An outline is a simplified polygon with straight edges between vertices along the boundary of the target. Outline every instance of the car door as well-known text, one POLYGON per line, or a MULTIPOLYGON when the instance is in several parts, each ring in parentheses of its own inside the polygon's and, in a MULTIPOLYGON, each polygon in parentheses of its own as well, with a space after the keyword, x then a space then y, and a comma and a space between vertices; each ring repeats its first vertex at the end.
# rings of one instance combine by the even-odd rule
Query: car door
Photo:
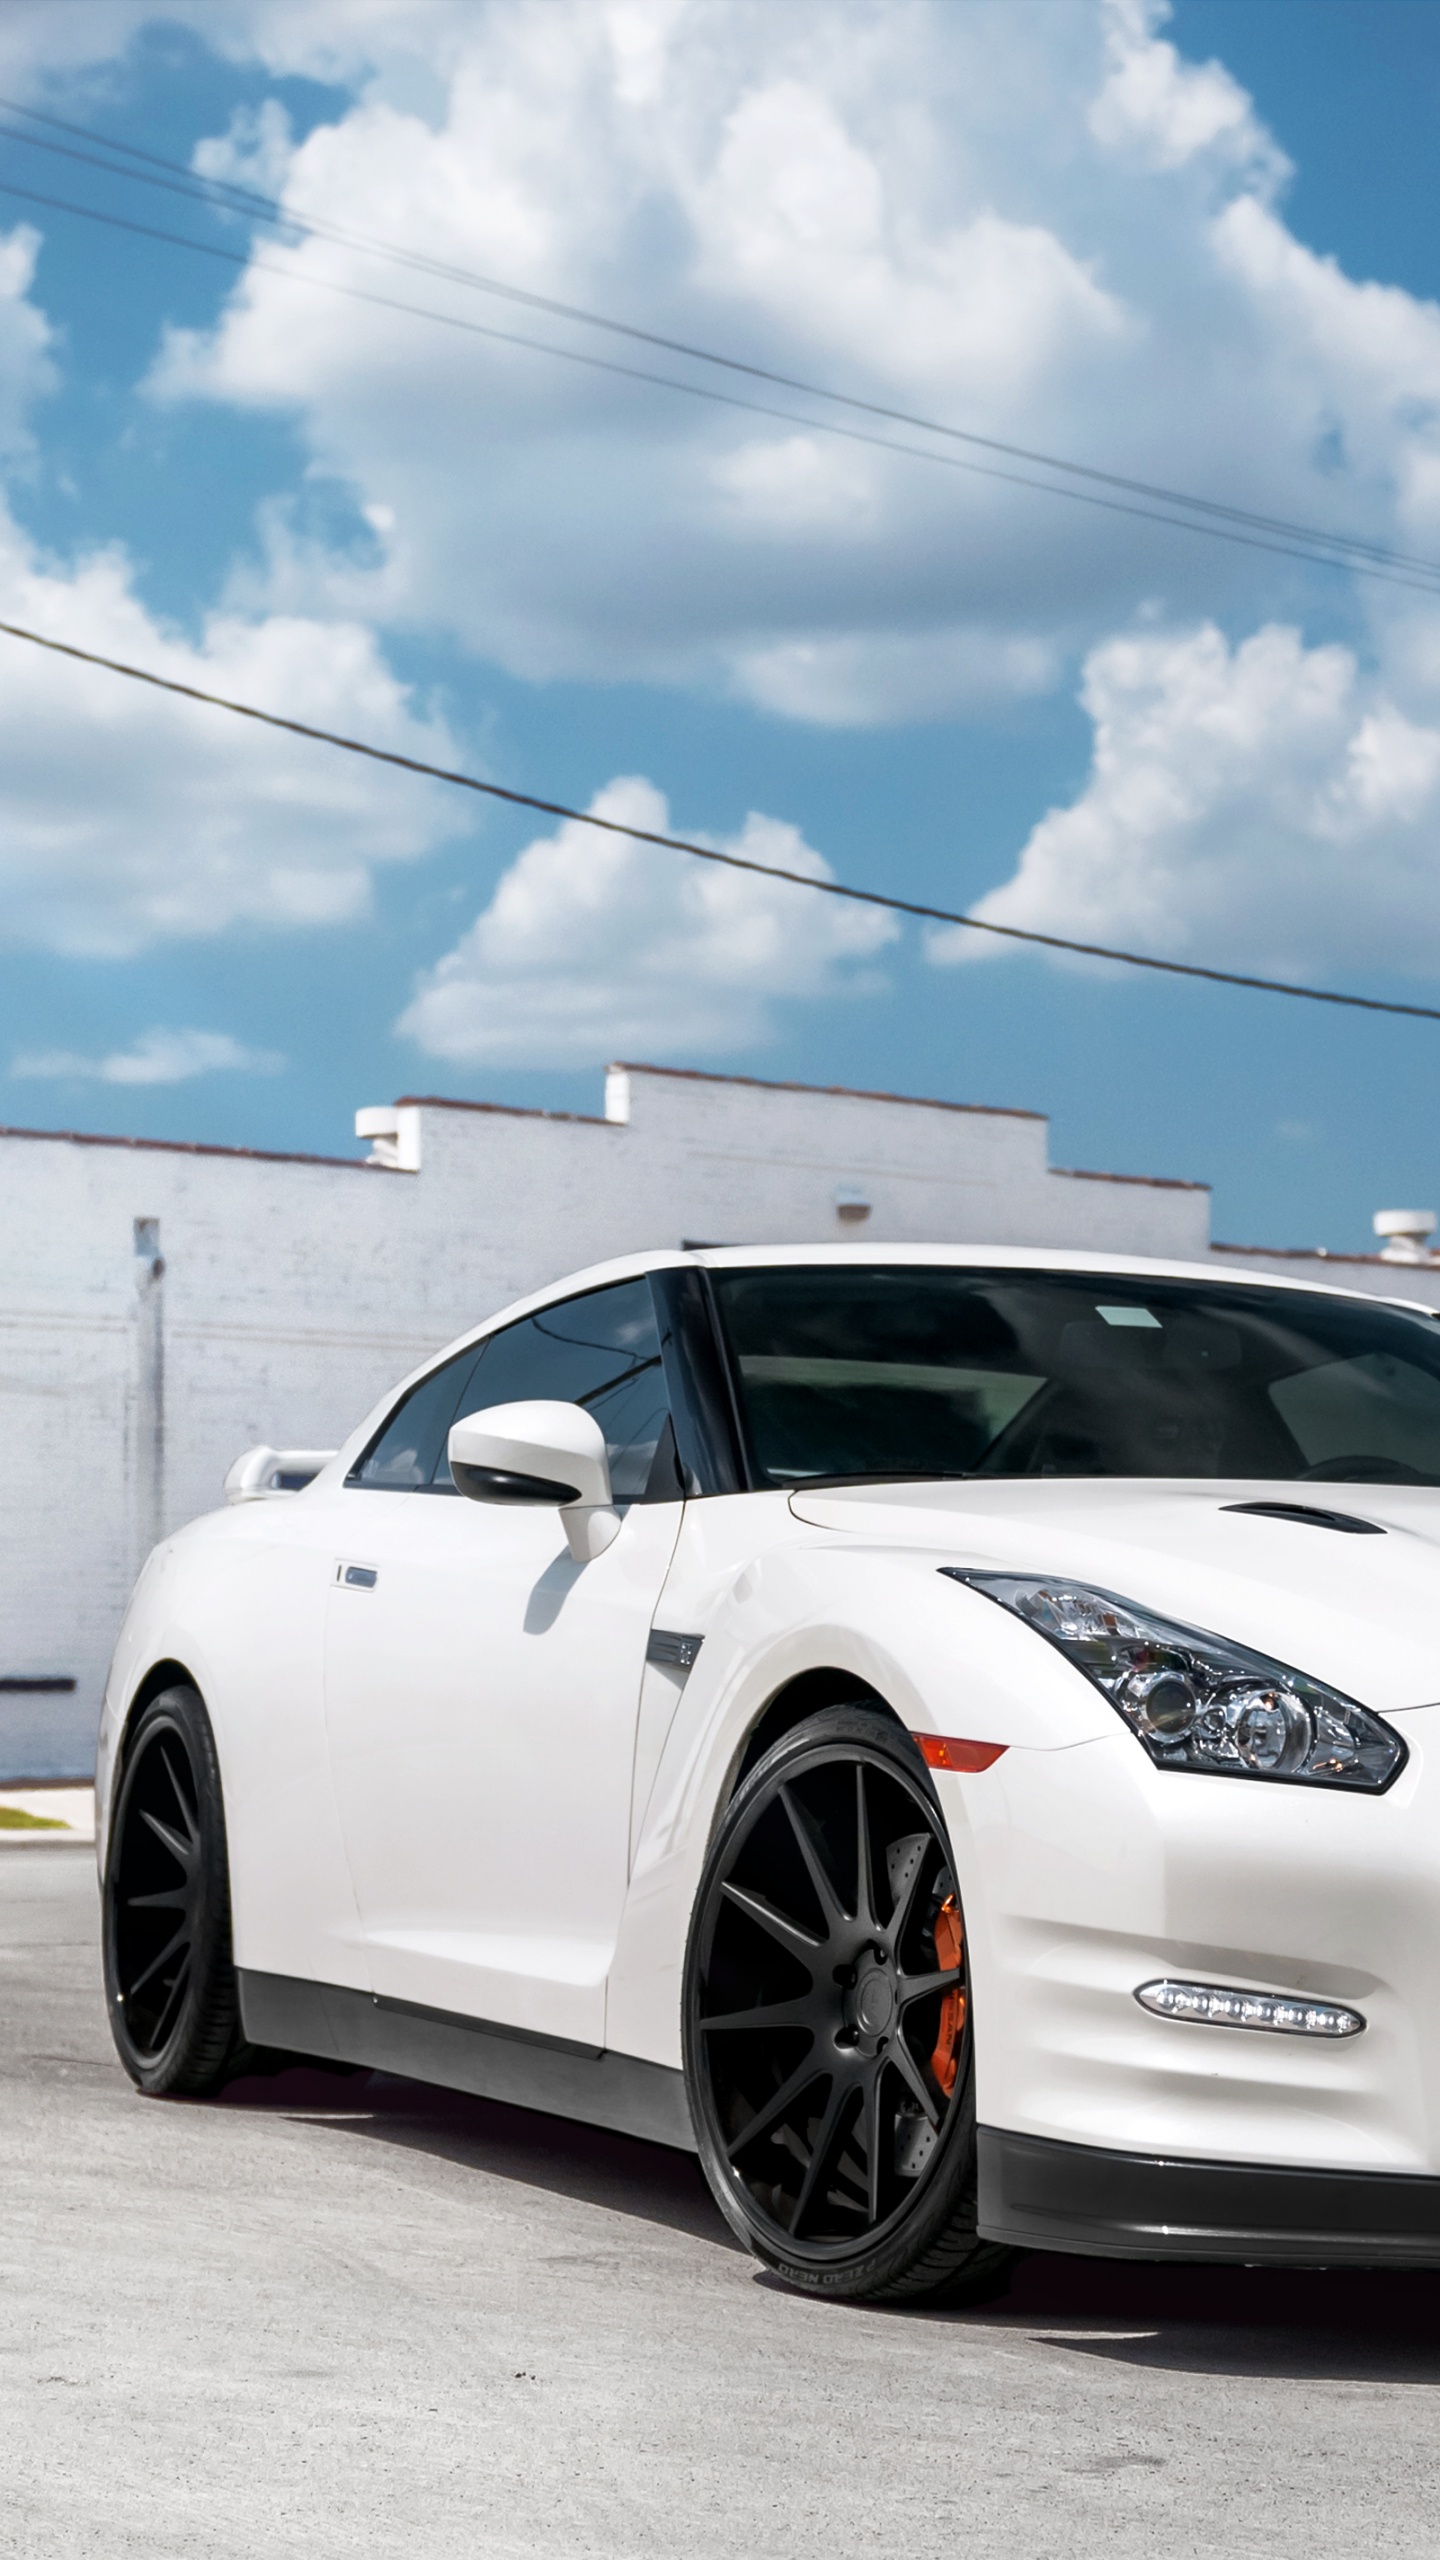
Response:
POLYGON ((634 1741, 647 1639, 683 1513, 658 1330, 649 1283, 643 1278, 563 1300, 503 1330, 433 1372, 404 1400, 357 1467, 340 1506, 345 1526, 328 1597, 325 1682, 328 1738, 341 1821, 375 1992, 425 2006, 598 2046, 604 2042, 605 1986, 626 1888, 634 1741), (622 1529, 603 1555, 582 1564, 572 1558, 556 1507, 471 1502, 454 1490, 445 1450, 450 1421, 488 1406, 538 1398, 580 1402, 604 1428, 622 1529))

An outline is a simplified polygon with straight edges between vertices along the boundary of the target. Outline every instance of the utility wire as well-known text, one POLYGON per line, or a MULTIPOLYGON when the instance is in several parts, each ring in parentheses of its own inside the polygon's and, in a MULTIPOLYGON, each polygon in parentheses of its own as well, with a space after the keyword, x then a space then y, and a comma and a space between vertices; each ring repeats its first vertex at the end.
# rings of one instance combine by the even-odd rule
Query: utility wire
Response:
MULTIPOLYGON (((0 126, 0 137, 42 149, 129 181, 158 187, 218 210, 246 215, 291 236, 328 241, 406 268, 796 393, 1159 504, 1185 509, 1205 521, 1191 529, 1219 531, 1222 525, 1243 526, 1307 548, 1290 556, 1313 557, 1309 546, 1326 545, 1325 566, 1404 568, 1440 581, 1440 564, 1365 539, 1241 508, 1090 466, 850 394, 540 294, 312 216, 293 215, 278 200, 226 181, 208 179, 150 152, 0 97, 0 108, 101 147, 98 153, 11 126, 0 126), (146 165, 128 168, 116 162, 118 153, 146 165)), ((95 210, 36 195, 30 199, 103 221, 95 210)), ((1022 479, 1015 484, 1073 497, 1080 492, 1022 479)), ((561 357, 574 352, 536 341, 513 340, 561 357)), ((197 250, 205 245, 179 235, 148 233, 197 250)), ((701 386, 670 383, 667 377, 641 376, 645 379, 704 394, 701 386)), ((385 303, 384 307, 414 310, 415 306, 385 303)), ((790 413, 762 410, 760 414, 785 417, 790 413)), ((916 455, 916 448, 887 446, 916 455)), ((1169 515, 1151 519, 1175 524, 1169 515)))
POLYGON ((319 276, 260 257, 0 180, 0 194, 215 260, 240 270, 261 272, 373 307, 424 320, 493 343, 546 354, 588 370, 654 387, 890 453, 1034 491, 1112 513, 1226 541, 1240 547, 1336 569, 1429 595, 1440 593, 1440 569, 1421 563, 1421 576, 1240 530, 1238 526, 1177 515, 1091 490, 1048 482, 959 455, 904 443, 834 420, 809 417, 732 393, 498 328, 457 314, 428 309, 362 287, 319 276))
POLYGON ((1012 926, 808 874, 584 811, 267 711, 7 621, 0 621, 0 633, 53 653, 302 738, 500 801, 625 839, 671 850, 726 868, 788 883, 817 893, 926 921, 978 931, 1004 939, 1218 984, 1384 1014, 1440 1021, 1440 1009, 1308 986, 1147 955, 1012 926))

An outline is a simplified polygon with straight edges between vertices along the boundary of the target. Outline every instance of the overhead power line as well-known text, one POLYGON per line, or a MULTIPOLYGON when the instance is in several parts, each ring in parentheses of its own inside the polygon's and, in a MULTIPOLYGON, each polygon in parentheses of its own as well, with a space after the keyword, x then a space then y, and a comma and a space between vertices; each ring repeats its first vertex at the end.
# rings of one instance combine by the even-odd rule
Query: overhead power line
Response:
POLYGON ((1241 530, 1238 526, 1180 516, 1087 489, 1046 482, 953 453, 907 444, 831 419, 818 419, 729 392, 505 330, 457 314, 436 311, 333 278, 321 277, 259 257, 0 180, 0 194, 219 261, 239 270, 261 272, 372 307, 403 314, 494 343, 549 355, 580 367, 834 437, 870 448, 1034 491, 1111 513, 1214 538, 1245 548, 1359 575, 1430 595, 1440 594, 1440 567, 1418 575, 1241 530))
MULTIPOLYGON (((1440 585, 1440 563, 1355 536, 1247 509, 1078 462, 853 394, 548 296, 319 218, 294 214, 276 199, 228 181, 205 178, 179 164, 88 128, 0 97, 0 109, 51 129, 47 134, 0 126, 0 137, 49 152, 134 183, 156 187, 217 210, 264 223, 287 236, 327 241, 410 270, 879 420, 1063 476, 1058 483, 968 464, 970 471, 1054 496, 1086 499, 1123 513, 1324 565, 1435 591, 1440 585), (1090 483, 1089 489, 1065 486, 1065 478, 1090 483), (1102 489, 1118 493, 1108 501, 1095 494, 1102 489)), ((0 192, 244 266, 255 265, 302 283, 450 326, 468 326, 452 314, 436 312, 259 260, 37 191, 4 184, 0 192)), ((604 363, 550 342, 476 329, 477 334, 656 385, 831 433, 845 433, 831 421, 804 418, 719 394, 711 387, 604 363)), ((958 461, 957 457, 850 432, 853 439, 919 459, 958 461)))
POLYGON ((1016 927, 812 875, 582 810, 280 715, 6 621, 0 621, 0 633, 58 655, 299 737, 502 802, 619 837, 673 851, 732 870, 777 880, 821 894, 925 921, 977 931, 1007 940, 1216 984, 1385 1014, 1440 1021, 1440 1009, 1278 980, 1140 953, 1016 927))

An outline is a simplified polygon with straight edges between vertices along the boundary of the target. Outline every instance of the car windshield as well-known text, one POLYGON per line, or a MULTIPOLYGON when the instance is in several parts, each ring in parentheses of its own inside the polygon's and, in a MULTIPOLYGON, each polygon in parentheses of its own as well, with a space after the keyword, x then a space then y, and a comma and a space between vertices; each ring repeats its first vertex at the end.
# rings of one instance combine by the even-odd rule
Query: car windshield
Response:
POLYGON ((712 1277, 755 1481, 782 1484, 878 1477, 1219 1477, 1323 1483, 1440 1484, 1440 1324, 1426 1315, 1276 1287, 881 1264, 714 1270, 712 1277))

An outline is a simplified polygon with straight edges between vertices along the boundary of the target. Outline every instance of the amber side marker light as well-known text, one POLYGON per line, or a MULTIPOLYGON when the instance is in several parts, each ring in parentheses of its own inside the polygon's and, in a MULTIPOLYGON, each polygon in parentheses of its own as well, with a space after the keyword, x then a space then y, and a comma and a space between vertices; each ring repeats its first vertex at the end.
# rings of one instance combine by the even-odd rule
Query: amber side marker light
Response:
POLYGON ((999 1744, 941 1736, 920 1731, 913 1736, 927 1765, 932 1768, 964 1773, 979 1773, 991 1767, 1009 1746, 999 1744))

